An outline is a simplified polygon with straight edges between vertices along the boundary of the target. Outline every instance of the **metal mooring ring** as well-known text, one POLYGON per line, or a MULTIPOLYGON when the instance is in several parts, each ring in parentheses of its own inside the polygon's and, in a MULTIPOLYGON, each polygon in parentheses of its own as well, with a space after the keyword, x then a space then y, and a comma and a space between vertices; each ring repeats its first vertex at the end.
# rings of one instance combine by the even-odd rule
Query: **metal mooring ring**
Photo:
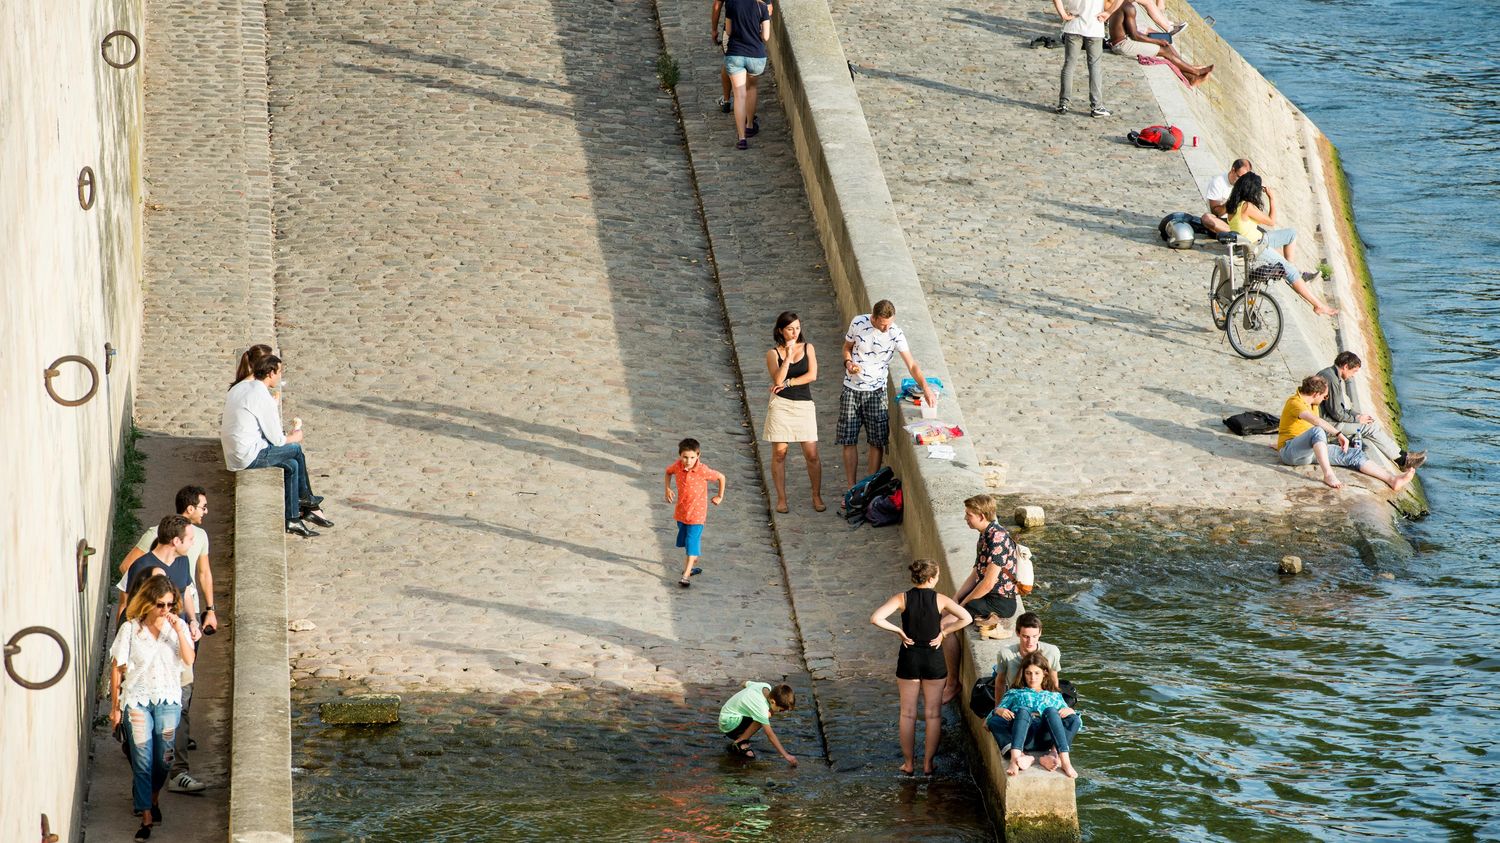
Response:
POLYGON ((77 182, 78 200, 81 207, 85 210, 89 210, 94 206, 96 199, 96 183, 95 174, 91 167, 86 166, 80 171, 77 182))
POLYGON ((44 379, 47 392, 58 404, 69 407, 82 405, 91 399, 97 392, 99 385, 99 372, 92 362, 81 356, 69 355, 57 359, 49 368, 44 371, 44 379), (52 379, 60 374, 59 366, 67 362, 75 362, 85 366, 91 377, 91 384, 86 394, 77 400, 67 400, 59 396, 53 388, 52 379))
POLYGON ((11 679, 23 687, 33 690, 41 690, 50 687, 60 681, 66 673, 70 662, 70 652, 62 636, 54 630, 40 626, 31 626, 20 630, 13 635, 4 647, 4 669, 11 679), (31 682, 19 676, 12 665, 12 657, 21 651, 18 641, 30 634, 39 634, 52 638, 60 648, 62 655, 62 661, 56 673, 46 680, 39 682, 31 682))
POLYGON ((79 539, 76 551, 76 558, 78 581, 78 592, 84 591, 87 582, 88 558, 96 553, 96 549, 89 546, 86 539, 79 539))
POLYGON ((123 30, 116 30, 105 36, 101 43, 101 55, 105 61, 113 67, 120 69, 129 68, 138 61, 140 54, 140 48, 138 40, 130 32, 123 30), (128 39, 132 47, 131 55, 128 61, 118 62, 110 58, 109 54, 111 41, 118 36, 128 39))

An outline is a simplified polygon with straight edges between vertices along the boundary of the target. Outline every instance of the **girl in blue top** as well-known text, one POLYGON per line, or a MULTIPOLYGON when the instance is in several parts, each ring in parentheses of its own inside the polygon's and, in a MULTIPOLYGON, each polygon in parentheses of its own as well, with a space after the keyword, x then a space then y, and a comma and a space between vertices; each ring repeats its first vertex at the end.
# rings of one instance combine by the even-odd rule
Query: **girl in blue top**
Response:
POLYGON ((1007 691, 986 724, 1002 746, 1002 754, 1006 747, 1005 726, 1009 726, 1008 742, 1011 760, 1006 772, 1013 776, 1030 767, 1034 759, 1024 751, 1028 744, 1040 745, 1044 737, 1049 737, 1056 751, 1061 771, 1070 778, 1077 778, 1077 773, 1070 761, 1071 740, 1081 728, 1081 720, 1074 709, 1068 707, 1060 692, 1056 674, 1051 671, 1044 655, 1034 651, 1023 660, 1015 685, 1007 691))

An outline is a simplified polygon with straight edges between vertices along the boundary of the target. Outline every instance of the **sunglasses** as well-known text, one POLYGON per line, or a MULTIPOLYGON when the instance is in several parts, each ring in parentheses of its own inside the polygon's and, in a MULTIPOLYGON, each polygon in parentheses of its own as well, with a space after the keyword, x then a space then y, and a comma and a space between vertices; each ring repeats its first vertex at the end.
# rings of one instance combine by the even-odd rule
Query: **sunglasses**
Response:
POLYGON ((164 609, 170 609, 175 608, 175 601, 169 601, 163 602, 159 601, 154 604, 157 608, 164 609))

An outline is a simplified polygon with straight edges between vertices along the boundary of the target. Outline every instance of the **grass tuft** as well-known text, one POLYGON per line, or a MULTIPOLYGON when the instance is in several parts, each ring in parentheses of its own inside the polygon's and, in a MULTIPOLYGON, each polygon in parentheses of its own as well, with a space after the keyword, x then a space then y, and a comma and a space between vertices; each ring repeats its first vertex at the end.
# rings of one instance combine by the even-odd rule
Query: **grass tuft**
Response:
POLYGON ((662 88, 669 91, 673 90, 680 80, 680 67, 678 63, 669 52, 664 49, 659 55, 656 64, 657 75, 662 88))

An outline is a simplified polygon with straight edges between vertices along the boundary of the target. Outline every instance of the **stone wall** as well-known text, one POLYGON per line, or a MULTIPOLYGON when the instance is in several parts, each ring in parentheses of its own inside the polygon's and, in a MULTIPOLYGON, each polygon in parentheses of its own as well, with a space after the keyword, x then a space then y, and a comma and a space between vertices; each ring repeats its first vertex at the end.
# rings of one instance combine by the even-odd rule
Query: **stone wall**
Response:
MULTIPOLYGON (((77 839, 89 720, 94 716, 94 679, 104 644, 100 639, 112 496, 124 426, 129 416, 141 329, 141 77, 144 61, 124 70, 111 67, 100 56, 104 35, 122 29, 141 37, 142 10, 140 0, 17 0, 0 4, 0 180, 0 265, 4 268, 0 294, 0 425, 4 437, 0 455, 0 639, 7 640, 20 629, 37 625, 58 631, 72 657, 59 683, 43 690, 27 690, 8 677, 0 677, 1 840, 37 840, 42 814, 62 840, 77 839), (43 373, 58 357, 79 354, 98 368, 99 388, 90 401, 65 408, 48 397, 43 373), (80 207, 78 180, 84 166, 92 167, 96 187, 92 209, 80 207), (75 554, 80 539, 96 550, 80 590, 75 554), (106 375, 106 342, 118 350, 106 375)), ((33 681, 52 675, 59 666, 58 648, 44 637, 30 635, 12 661, 19 674, 33 681)), ((51 383, 63 398, 83 396, 92 380, 82 365, 66 363, 51 383)), ((126 59, 131 47, 117 38, 109 56, 126 59)))

